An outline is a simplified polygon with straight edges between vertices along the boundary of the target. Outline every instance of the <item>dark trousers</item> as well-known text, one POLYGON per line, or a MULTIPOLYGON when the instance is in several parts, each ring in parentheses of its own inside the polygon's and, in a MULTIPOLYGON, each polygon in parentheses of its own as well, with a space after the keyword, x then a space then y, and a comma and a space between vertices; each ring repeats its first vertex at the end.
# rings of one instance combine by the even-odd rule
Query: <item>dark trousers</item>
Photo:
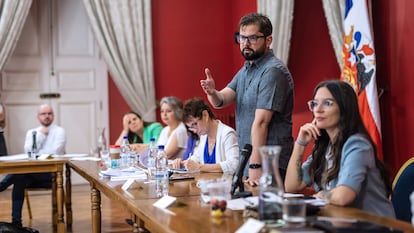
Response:
POLYGON ((2 132, 0 132, 0 156, 7 155, 7 151, 6 144, 4 136, 4 133, 2 132))
POLYGON ((21 217, 22 208, 24 200, 24 192, 25 188, 49 188, 52 186, 51 181, 51 173, 33 173, 29 174, 8 174, 0 183, 0 191, 4 191, 8 187, 13 184, 12 197, 12 219, 14 220, 21 221, 21 217))

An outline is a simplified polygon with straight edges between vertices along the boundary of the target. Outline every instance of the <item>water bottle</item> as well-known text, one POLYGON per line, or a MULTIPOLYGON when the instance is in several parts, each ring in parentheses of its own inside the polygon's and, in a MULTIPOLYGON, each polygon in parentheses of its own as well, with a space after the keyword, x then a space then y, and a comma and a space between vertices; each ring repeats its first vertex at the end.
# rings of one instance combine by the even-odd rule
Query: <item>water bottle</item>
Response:
POLYGON ((130 158, 129 159, 130 150, 130 146, 128 138, 128 136, 123 136, 123 138, 120 149, 121 163, 121 168, 124 168, 129 166, 129 162, 130 158))
POLYGON ((155 174, 155 159, 157 155, 157 147, 155 142, 155 138, 151 138, 150 140, 148 153, 148 157, 147 164, 146 163, 148 170, 149 178, 152 179, 154 178, 155 174))
POLYGON ((164 150, 164 145, 159 145, 158 148, 158 152, 156 157, 155 158, 155 171, 156 189, 156 193, 157 197, 160 197, 168 195, 169 184, 168 167, 168 160, 164 150))

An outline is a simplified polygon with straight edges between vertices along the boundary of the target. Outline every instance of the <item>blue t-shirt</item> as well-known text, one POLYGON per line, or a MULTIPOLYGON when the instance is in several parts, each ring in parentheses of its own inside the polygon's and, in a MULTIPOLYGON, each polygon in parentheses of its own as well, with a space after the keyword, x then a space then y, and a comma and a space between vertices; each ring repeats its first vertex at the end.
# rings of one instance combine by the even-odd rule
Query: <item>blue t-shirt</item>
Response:
MULTIPOLYGON (((292 77, 288 69, 279 59, 275 57, 272 50, 271 50, 263 56, 252 63, 247 60, 242 68, 241 68, 227 87, 231 88, 236 94, 236 129, 239 145, 251 144, 251 129, 255 116, 255 109, 262 109, 270 110, 274 112, 268 127, 268 135, 266 141, 266 145, 281 145, 282 149, 279 160, 279 167, 286 170, 293 148, 292 125, 292 114, 294 99, 294 86, 292 77)), ((245 175, 247 171, 248 166, 246 166, 245 175)))

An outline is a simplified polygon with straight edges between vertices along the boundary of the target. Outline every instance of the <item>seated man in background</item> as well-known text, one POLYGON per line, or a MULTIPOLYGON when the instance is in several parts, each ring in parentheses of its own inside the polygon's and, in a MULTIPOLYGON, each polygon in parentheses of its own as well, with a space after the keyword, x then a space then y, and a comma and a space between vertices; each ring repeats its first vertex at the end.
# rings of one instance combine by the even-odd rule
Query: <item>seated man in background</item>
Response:
MULTIPOLYGON (((54 119, 54 115, 52 107, 46 104, 42 104, 39 108, 37 115, 40 126, 31 130, 27 131, 24 147, 25 153, 32 152, 33 142, 34 140, 37 150, 37 154, 54 154, 61 155, 65 153, 66 140, 65 131, 62 127, 52 124, 54 119)), ((25 188, 36 187, 41 187, 46 188, 51 187, 51 173, 31 173, 29 174, 8 174, 0 183, 0 192, 3 191, 13 184, 12 197, 12 223, 18 226, 22 226, 21 213, 24 200, 24 192, 25 188)))

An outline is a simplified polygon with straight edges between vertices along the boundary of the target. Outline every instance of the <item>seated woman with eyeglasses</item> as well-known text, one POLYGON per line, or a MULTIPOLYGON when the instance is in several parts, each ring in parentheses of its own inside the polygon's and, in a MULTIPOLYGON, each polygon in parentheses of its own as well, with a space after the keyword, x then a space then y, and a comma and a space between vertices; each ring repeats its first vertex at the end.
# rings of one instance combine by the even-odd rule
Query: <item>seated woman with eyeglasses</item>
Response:
POLYGON ((312 122, 305 124, 300 128, 288 166, 285 182, 285 191, 292 193, 300 192, 312 184, 317 192, 314 196, 325 199, 330 204, 357 208, 383 216, 394 217, 393 206, 388 198, 391 192, 391 187, 384 166, 378 158, 376 148, 363 123, 358 108, 358 102, 355 91, 348 83, 337 80, 320 82, 314 90, 313 99, 307 103, 314 117, 312 122), (313 139, 315 140, 312 153, 302 165, 305 148, 313 139))
POLYGON ((183 114, 184 115, 183 120, 189 129, 200 136, 200 140, 199 144, 194 151, 194 153, 188 160, 176 159, 173 163, 173 168, 185 167, 189 171, 212 172, 221 172, 229 174, 233 174, 236 170, 239 163, 239 148, 236 133, 234 129, 218 120, 216 118, 210 107, 201 98, 192 98, 185 103, 183 114))

